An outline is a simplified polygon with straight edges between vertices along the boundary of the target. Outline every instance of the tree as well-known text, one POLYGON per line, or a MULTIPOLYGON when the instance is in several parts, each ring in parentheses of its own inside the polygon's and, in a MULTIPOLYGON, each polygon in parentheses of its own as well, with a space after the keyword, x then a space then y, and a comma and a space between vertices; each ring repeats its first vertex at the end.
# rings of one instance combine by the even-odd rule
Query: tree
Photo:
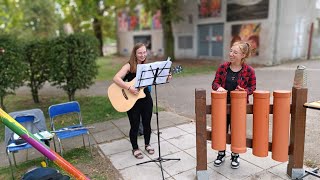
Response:
POLYGON ((177 0, 141 0, 141 2, 146 8, 148 10, 154 13, 158 10, 162 11, 161 12, 161 20, 162 22, 163 36, 164 52, 165 56, 170 56, 173 60, 175 59, 174 52, 174 40, 172 24, 173 22, 177 22, 183 19, 179 16, 179 1, 177 0))
POLYGON ((48 53, 48 57, 50 65, 49 81, 52 85, 56 85, 60 88, 67 92, 70 101, 75 100, 75 94, 76 90, 84 89, 87 88, 94 83, 94 79, 98 72, 98 67, 96 61, 98 54, 98 42, 94 36, 81 33, 77 33, 64 37, 60 37, 56 39, 51 43, 51 47, 48 53))
POLYGON ((15 89, 23 85, 23 81, 25 77, 25 65, 23 62, 22 49, 21 44, 16 38, 12 36, 7 34, 2 34, 4 35, 0 35, 0 47, 4 49, 6 51, 3 53, 1 53, 0 58, 0 104, 2 109, 6 110, 5 106, 4 101, 5 96, 9 94, 14 94, 15 89))
POLYGON ((44 83, 48 80, 49 72, 49 67, 47 61, 47 49, 49 49, 49 41, 47 40, 33 40, 31 41, 26 43, 25 47, 24 48, 24 58, 26 62, 28 67, 27 70, 27 85, 31 88, 31 92, 33 99, 34 103, 39 103, 39 97, 38 93, 41 88, 43 87, 44 83))
POLYGON ((56 32, 59 28, 60 24, 58 23, 60 22, 56 13, 55 12, 55 0, 45 0, 47 1, 39 0, 33 0, 32 2, 27 0, 11 1, 13 0, 4 0, 0 2, 0 26, 1 24, 0 31, 8 33, 13 34, 20 38, 28 39, 36 37, 51 37, 56 36, 56 32))
MULTIPOLYGON (((72 1, 59 0, 55 0, 60 4, 62 13, 64 14, 64 23, 70 23, 75 33, 76 32, 92 32, 99 41, 99 53, 101 57, 103 54, 103 41, 104 37, 109 37, 115 40, 116 32, 115 26, 116 26, 115 20, 116 16, 116 9, 123 8, 127 6, 129 1, 125 0, 76 0, 72 1)), ((132 1, 131 5, 132 4, 137 4, 132 1)))

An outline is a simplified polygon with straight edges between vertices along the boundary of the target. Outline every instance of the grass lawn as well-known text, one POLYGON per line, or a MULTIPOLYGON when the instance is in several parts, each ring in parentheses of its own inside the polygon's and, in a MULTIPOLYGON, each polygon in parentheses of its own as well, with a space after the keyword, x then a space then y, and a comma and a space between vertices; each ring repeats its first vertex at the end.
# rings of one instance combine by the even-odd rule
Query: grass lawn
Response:
MULTIPOLYGON (((115 110, 112 106, 109 100, 104 96, 79 96, 75 98, 79 102, 81 110, 84 125, 87 125, 99 122, 107 121, 113 119, 115 119, 126 116, 126 113, 120 113, 115 110)), ((42 101, 38 104, 34 104, 32 98, 28 96, 15 96, 11 95, 5 98, 5 102, 8 112, 12 112, 15 111, 35 108, 39 108, 43 111, 46 118, 47 123, 47 127, 49 130, 49 124, 50 120, 48 116, 48 107, 51 105, 68 101, 67 97, 41 97, 42 101)), ((68 119, 63 119, 55 126, 59 127, 69 125, 73 122, 68 123, 68 119)), ((0 139, 4 139, 4 129, 4 124, 0 123, 0 127, 3 131, 0 131, 0 139)))
MULTIPOLYGON (((179 77, 183 77, 198 74, 202 74, 213 73, 216 69, 218 65, 222 61, 212 60, 175 60, 177 61, 173 61, 172 67, 177 67, 175 66, 181 65, 183 69, 182 73, 176 74, 175 76, 179 77)), ((128 61, 129 57, 107 56, 105 57, 100 57, 97 61, 97 63, 99 67, 98 74, 96 78, 96 81, 102 81, 111 80, 114 76, 127 61, 128 61)), ((153 63, 153 60, 148 61, 153 63)))

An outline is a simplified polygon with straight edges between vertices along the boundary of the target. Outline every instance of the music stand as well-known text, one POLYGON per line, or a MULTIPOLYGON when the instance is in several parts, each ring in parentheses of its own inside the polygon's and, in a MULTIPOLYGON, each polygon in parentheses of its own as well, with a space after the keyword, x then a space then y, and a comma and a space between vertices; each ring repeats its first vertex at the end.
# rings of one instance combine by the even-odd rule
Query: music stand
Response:
POLYGON ((160 139, 159 124, 158 110, 157 95, 157 85, 167 83, 167 79, 170 73, 170 68, 172 63, 169 57, 167 61, 161 61, 153 63, 145 64, 138 64, 137 68, 136 81, 135 87, 137 88, 140 87, 144 87, 149 85, 153 85, 154 86, 156 107, 156 113, 155 111, 156 117, 157 127, 158 149, 158 158, 140 163, 136 164, 137 165, 145 164, 151 162, 159 162, 163 179, 164 179, 164 177, 162 163, 163 162, 171 160, 180 160, 180 158, 162 158, 161 155, 160 139))

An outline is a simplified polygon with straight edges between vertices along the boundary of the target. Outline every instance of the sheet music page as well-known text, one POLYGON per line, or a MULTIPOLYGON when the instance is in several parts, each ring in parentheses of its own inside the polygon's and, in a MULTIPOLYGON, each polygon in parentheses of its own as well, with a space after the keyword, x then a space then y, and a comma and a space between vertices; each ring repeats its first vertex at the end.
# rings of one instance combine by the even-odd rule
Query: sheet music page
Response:
POLYGON ((137 67, 136 80, 135 85, 136 89, 138 87, 143 87, 154 84, 153 83, 154 78, 154 74, 156 73, 157 68, 159 68, 158 73, 158 75, 156 79, 156 84, 159 84, 166 83, 167 77, 169 74, 172 63, 170 60, 169 56, 168 59, 165 61, 158 61, 153 63, 143 64, 138 64, 137 67))

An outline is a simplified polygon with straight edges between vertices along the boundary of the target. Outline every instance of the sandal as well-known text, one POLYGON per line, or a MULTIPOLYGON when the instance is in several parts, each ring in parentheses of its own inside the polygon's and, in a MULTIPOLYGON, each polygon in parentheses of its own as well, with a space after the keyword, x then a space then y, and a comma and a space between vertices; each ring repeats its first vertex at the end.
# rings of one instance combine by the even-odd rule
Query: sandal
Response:
POLYGON ((133 150, 132 151, 132 152, 135 158, 140 159, 144 158, 143 157, 143 155, 139 149, 135 149, 133 150))
POLYGON ((148 153, 149 154, 151 155, 154 154, 155 151, 154 150, 150 145, 145 145, 145 149, 148 153))

